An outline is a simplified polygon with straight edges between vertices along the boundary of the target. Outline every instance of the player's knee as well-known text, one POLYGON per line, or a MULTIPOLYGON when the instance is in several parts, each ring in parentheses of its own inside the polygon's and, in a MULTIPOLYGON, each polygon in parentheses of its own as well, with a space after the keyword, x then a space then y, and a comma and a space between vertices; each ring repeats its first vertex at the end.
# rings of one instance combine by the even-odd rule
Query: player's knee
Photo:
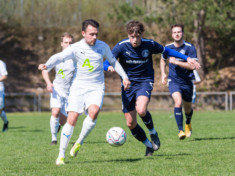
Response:
POLYGON ((177 99, 176 101, 175 99, 175 107, 181 107, 182 105, 182 100, 181 99, 177 99))
POLYGON ((144 109, 141 109, 137 110, 138 115, 142 117, 144 117, 146 114, 146 110, 144 109))
POLYGON ((55 117, 59 117, 60 109, 52 109, 52 116, 55 117))
POLYGON ((136 125, 137 123, 133 120, 128 120, 126 121, 126 125, 127 125, 129 129, 133 129, 136 125))

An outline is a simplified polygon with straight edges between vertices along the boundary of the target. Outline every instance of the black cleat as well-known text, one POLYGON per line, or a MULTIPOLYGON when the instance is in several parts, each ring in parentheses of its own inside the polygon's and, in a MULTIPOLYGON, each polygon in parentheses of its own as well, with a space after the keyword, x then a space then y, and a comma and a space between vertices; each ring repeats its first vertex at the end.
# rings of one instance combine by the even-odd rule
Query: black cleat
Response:
POLYGON ((157 132, 156 134, 152 134, 150 135, 152 144, 153 146, 153 150, 156 151, 160 148, 160 142, 157 132))
POLYGON ((146 147, 146 151, 145 156, 152 156, 154 152, 154 149, 149 147, 146 147))
POLYGON ((57 145, 57 141, 52 141, 50 145, 57 145))
POLYGON ((61 125, 59 125, 57 132, 58 134, 61 128, 61 125))
POLYGON ((7 121, 8 122, 3 124, 2 132, 4 132, 8 131, 8 126, 9 122, 7 121))

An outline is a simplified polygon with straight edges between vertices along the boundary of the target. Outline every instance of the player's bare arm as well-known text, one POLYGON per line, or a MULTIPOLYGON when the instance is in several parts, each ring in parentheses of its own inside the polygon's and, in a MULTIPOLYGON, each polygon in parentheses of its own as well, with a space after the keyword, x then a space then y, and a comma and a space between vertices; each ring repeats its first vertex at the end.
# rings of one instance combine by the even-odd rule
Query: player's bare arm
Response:
POLYGON ((187 61, 190 65, 195 67, 195 69, 199 69, 202 67, 200 65, 196 60, 189 57, 188 56, 187 61))
POLYGON ((53 89, 53 85, 51 81, 50 82, 49 74, 47 70, 42 70, 42 76, 44 80, 46 83, 48 92, 51 92, 52 94, 53 89))
POLYGON ((187 62, 182 62, 175 59, 177 58, 173 57, 170 57, 169 59, 169 63, 171 63, 179 66, 188 70, 192 70, 196 69, 195 65, 191 65, 187 62))
POLYGON ((40 64, 38 67, 38 68, 40 71, 48 69, 46 68, 48 67, 44 64, 40 64))
POLYGON ((0 81, 3 81, 7 79, 7 75, 3 75, 0 79, 0 81))
POLYGON ((167 83, 166 66, 166 61, 165 60, 161 58, 160 61, 160 65, 161 77, 161 81, 163 85, 166 85, 167 83))

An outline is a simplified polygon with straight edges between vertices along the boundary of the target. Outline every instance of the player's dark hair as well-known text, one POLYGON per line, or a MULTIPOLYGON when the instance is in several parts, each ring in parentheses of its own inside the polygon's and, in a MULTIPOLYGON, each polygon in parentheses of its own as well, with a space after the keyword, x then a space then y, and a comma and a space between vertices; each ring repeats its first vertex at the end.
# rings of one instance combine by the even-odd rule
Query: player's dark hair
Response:
POLYGON ((63 42, 63 38, 65 37, 70 38, 73 40, 73 35, 69 34, 71 33, 66 32, 62 34, 61 38, 61 42, 63 42))
POLYGON ((129 22, 126 26, 126 30, 128 34, 134 34, 132 33, 137 34, 141 34, 139 35, 143 34, 144 30, 145 32, 144 26, 141 22, 133 20, 129 22))
POLYGON ((96 28, 99 28, 99 23, 96 21, 92 19, 88 19, 84 21, 83 20, 82 27, 82 31, 85 31, 88 26, 89 25, 90 25, 96 28))
POLYGON ((181 31, 184 32, 184 25, 182 24, 174 24, 171 26, 171 30, 175 27, 179 27, 183 30, 181 31))

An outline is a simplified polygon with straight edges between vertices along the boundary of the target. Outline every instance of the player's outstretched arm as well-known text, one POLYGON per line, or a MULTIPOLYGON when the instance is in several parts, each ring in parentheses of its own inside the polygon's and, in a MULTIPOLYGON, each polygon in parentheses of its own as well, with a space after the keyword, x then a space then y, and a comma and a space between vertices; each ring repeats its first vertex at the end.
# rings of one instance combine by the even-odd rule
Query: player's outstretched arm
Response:
POLYGON ((183 54, 181 54, 181 53, 169 48, 165 47, 165 49, 163 53, 164 55, 171 56, 183 59, 189 63, 189 64, 193 66, 197 69, 201 68, 200 67, 200 65, 196 60, 189 57, 183 54))
POLYGON ((193 65, 191 65, 187 62, 183 62, 178 60, 177 61, 175 57, 170 57, 169 59, 169 63, 177 65, 188 70, 195 70, 195 66, 193 65))

